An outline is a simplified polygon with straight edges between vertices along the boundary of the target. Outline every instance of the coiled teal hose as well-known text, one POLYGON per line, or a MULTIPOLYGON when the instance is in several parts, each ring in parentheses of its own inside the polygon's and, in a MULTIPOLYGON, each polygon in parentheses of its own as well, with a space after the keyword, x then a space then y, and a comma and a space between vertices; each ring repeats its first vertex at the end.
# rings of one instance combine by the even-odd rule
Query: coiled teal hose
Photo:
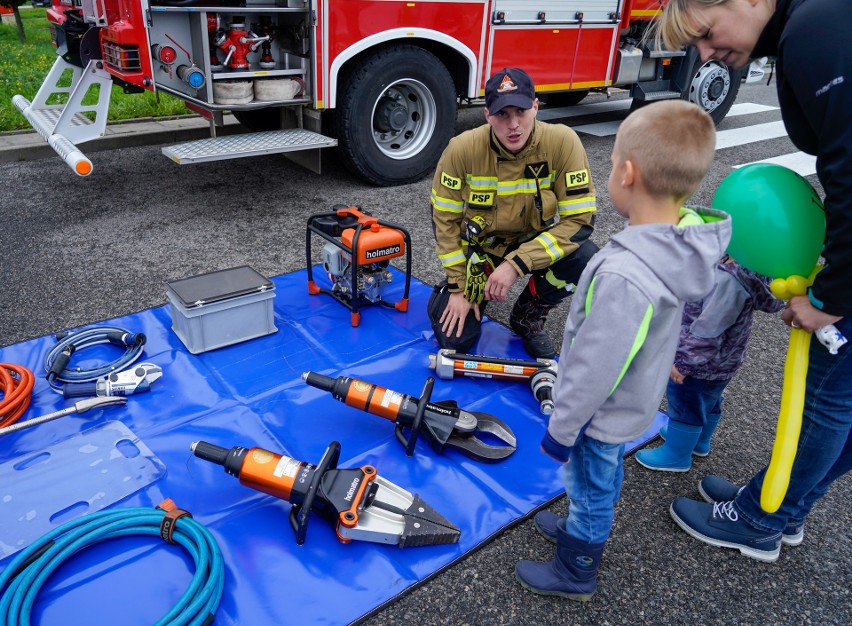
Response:
MULTIPOLYGON (((50 574, 65 560, 85 548, 107 539, 131 535, 154 535, 162 542, 160 527, 165 511, 158 508, 129 508, 96 512, 70 521, 45 534, 21 552, 0 574, 0 617, 2 626, 29 626, 31 610, 41 587, 50 574)), ((224 566, 222 556, 216 540, 208 530, 189 516, 176 520, 171 541, 183 546, 193 558, 196 569, 190 585, 170 610, 157 621, 155 626, 193 626, 210 624, 221 600, 224 584, 224 566)))

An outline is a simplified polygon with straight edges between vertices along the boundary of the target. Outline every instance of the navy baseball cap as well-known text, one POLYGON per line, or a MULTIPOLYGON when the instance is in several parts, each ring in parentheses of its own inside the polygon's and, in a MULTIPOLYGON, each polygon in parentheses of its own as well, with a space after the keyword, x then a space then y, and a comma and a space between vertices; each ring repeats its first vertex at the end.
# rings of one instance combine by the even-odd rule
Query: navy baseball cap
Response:
POLYGON ((532 109, 536 95, 533 82, 530 76, 523 70, 519 68, 506 68, 493 74, 486 83, 485 92, 485 105, 490 114, 494 114, 508 106, 514 106, 524 109, 532 109))

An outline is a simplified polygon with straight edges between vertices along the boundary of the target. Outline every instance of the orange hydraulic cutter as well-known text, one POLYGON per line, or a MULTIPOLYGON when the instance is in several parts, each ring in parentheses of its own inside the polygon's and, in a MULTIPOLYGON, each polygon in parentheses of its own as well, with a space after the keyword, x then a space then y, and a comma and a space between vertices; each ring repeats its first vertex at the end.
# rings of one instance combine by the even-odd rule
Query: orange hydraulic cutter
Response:
POLYGON ((356 206, 336 205, 332 212, 316 214, 308 218, 306 236, 308 290, 311 295, 323 293, 331 296, 350 310, 352 327, 360 324, 360 307, 372 304, 381 304, 403 312, 407 312, 411 275, 411 239, 407 230, 398 225, 382 221, 356 206), (388 302, 383 299, 384 290, 394 277, 389 269, 390 259, 406 256, 404 293, 402 299, 395 303, 388 302), (332 284, 332 289, 321 288, 313 280, 312 234, 316 234, 326 240, 322 253, 322 265, 332 284))

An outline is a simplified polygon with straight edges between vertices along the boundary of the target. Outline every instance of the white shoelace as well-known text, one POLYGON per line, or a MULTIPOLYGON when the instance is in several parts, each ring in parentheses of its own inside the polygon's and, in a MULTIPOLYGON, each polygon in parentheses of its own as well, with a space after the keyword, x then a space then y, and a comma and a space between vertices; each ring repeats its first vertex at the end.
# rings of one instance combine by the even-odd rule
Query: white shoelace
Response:
POLYGON ((728 502, 722 502, 714 503, 713 508, 713 517, 724 517, 733 522, 738 521, 738 514, 734 508, 734 504, 733 500, 728 502))

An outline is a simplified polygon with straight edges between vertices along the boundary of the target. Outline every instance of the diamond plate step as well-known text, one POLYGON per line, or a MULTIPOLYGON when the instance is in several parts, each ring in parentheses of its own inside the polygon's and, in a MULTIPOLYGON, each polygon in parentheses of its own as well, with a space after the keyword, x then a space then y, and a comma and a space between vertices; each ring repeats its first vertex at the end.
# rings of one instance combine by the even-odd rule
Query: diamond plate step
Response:
POLYGON ((162 148, 162 153, 180 165, 280 153, 336 146, 338 141, 315 132, 302 129, 289 129, 283 130, 242 134, 219 138, 203 139, 162 148))
POLYGON ((677 99, 681 97, 680 91, 654 91, 645 93, 645 102, 655 101, 669 99, 677 99))

